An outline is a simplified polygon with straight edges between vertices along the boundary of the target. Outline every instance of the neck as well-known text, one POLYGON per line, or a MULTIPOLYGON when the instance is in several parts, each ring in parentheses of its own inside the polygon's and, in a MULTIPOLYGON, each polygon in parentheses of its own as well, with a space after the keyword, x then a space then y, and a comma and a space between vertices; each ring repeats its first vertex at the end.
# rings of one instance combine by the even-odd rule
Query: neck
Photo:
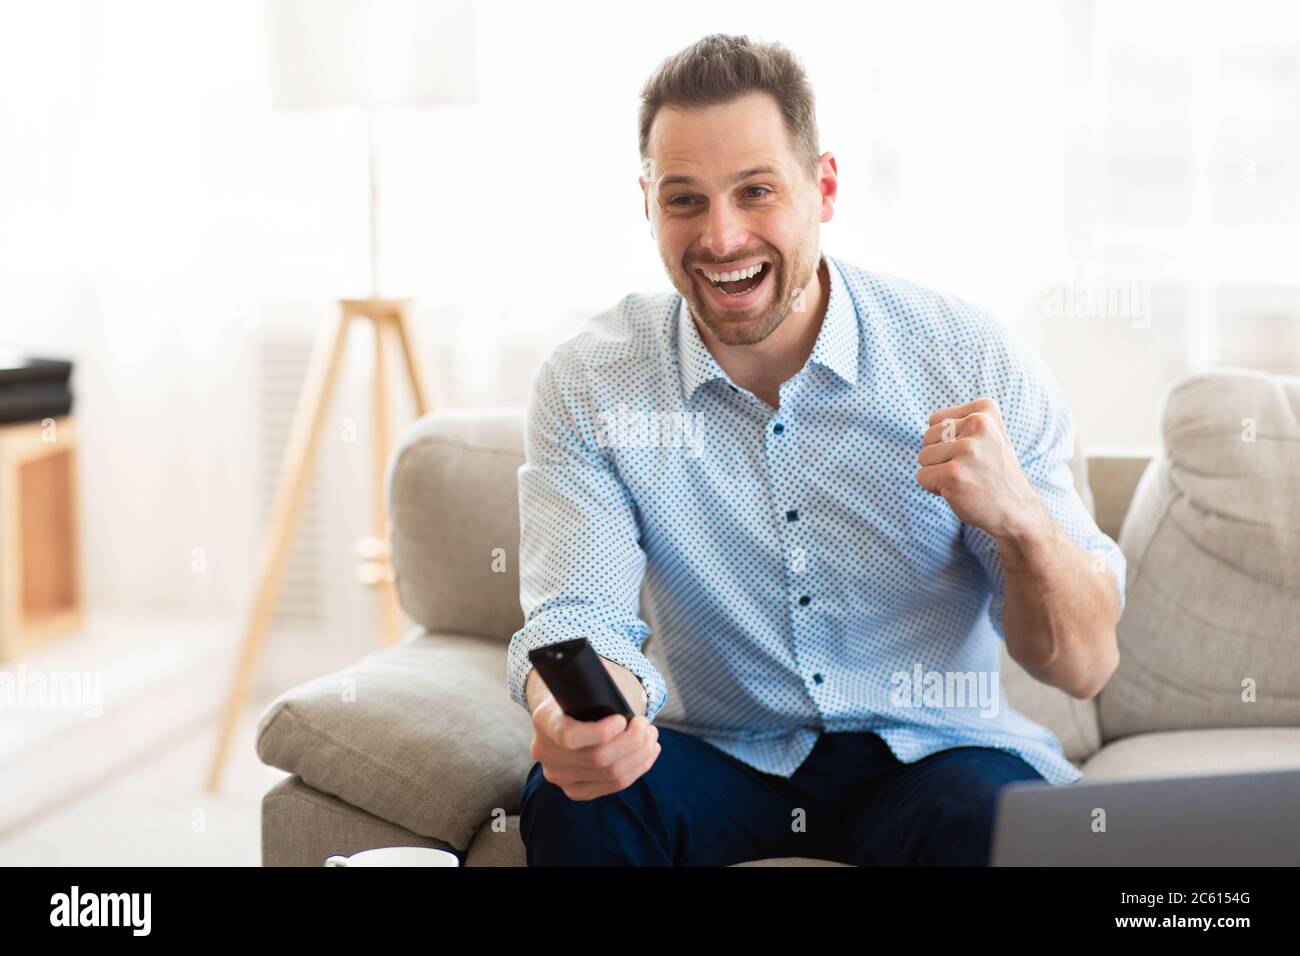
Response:
POLYGON ((750 391, 776 409, 779 404, 779 388, 805 365, 815 344, 827 309, 829 297, 829 279, 825 258, 821 258, 809 282, 804 288, 804 301, 810 306, 801 312, 791 311, 775 330, 763 341, 748 345, 727 345, 717 340, 708 329, 697 323, 702 339, 720 365, 736 384, 750 391))

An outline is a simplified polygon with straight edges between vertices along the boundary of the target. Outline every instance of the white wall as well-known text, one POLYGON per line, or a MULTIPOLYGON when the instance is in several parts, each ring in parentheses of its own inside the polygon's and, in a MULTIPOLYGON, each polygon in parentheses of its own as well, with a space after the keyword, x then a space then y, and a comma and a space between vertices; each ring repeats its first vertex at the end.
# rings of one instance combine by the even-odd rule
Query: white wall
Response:
MULTIPOLYGON (((742 32, 785 42, 804 59, 818 93, 822 143, 838 156, 842 198, 822 240, 829 252, 983 302, 1042 350, 1068 390, 1087 440, 1095 444, 1154 443, 1159 394, 1172 377, 1216 359, 1289 368, 1300 355, 1300 304, 1284 250, 1300 228, 1297 16, 1286 4, 1011 2, 538 4, 478 3, 479 103, 381 116, 381 248, 384 292, 416 297, 419 334, 441 404, 480 405, 522 402, 533 363, 575 324, 629 292, 667 287, 639 203, 635 97, 661 57, 711 31, 742 32), (1064 321, 1045 315, 1044 298, 1063 282, 1110 276, 1151 284, 1154 320, 1143 328, 1105 316, 1064 321)), ((258 336, 281 325, 308 335, 340 295, 363 294, 367 283, 364 124, 359 114, 272 112, 266 80, 262 9, 257 1, 0 3, 0 344, 75 357, 89 585, 98 604, 216 613, 243 609, 256 542, 250 369, 258 336), (192 548, 209 547, 208 574, 192 574, 192 548)), ((364 397, 364 349, 352 369, 364 397)))

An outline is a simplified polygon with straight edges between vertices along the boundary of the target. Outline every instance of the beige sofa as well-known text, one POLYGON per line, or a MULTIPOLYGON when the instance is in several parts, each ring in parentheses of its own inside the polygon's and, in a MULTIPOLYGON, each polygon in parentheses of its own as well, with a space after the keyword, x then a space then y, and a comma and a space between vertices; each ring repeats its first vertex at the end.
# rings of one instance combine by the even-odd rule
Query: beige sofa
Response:
MULTIPOLYGON (((417 626, 397 645, 372 652, 345 670, 320 677, 279 696, 259 719, 256 748, 262 760, 291 774, 263 799, 263 864, 320 866, 328 856, 388 845, 433 846, 457 851, 467 866, 525 865, 516 799, 530 766, 531 723, 525 711, 507 698, 504 649, 522 620, 518 592, 516 471, 522 462, 522 410, 433 414, 412 425, 391 457, 387 476, 394 559, 402 605, 417 626)), ((1223 369, 1183 381, 1166 393, 1162 449, 1155 455, 1075 454, 1076 485, 1105 532, 1118 539, 1128 559, 1127 604, 1119 635, 1122 657, 1118 672, 1096 700, 1081 701, 1033 680, 1003 653, 1003 683, 1012 706, 1051 729, 1087 778, 1186 774, 1300 766, 1300 379, 1223 369)), ((782 859, 754 864, 833 865, 826 861, 782 859)))

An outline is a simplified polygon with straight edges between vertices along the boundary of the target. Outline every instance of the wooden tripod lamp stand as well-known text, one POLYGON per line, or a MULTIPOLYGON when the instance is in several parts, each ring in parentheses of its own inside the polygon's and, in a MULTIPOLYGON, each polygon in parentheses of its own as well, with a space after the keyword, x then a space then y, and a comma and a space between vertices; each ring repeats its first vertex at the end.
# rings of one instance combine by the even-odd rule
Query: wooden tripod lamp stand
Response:
POLYGON ((381 640, 385 645, 397 641, 400 615, 387 548, 388 539, 383 486, 387 458, 392 446, 386 342, 396 341, 419 416, 431 409, 410 327, 409 300, 380 297, 378 275, 376 111, 380 106, 471 102, 475 95, 472 15, 469 0, 442 0, 438 3, 394 0, 379 5, 362 0, 274 0, 268 5, 273 103, 278 108, 362 106, 367 116, 371 291, 368 299, 341 299, 338 319, 318 338, 295 418, 270 519, 262 543, 253 599, 208 778, 208 790, 215 792, 267 633, 288 559, 293 532, 308 491, 319 438, 352 326, 359 320, 372 326, 375 337, 373 429, 372 537, 362 541, 361 581, 381 589, 381 640))

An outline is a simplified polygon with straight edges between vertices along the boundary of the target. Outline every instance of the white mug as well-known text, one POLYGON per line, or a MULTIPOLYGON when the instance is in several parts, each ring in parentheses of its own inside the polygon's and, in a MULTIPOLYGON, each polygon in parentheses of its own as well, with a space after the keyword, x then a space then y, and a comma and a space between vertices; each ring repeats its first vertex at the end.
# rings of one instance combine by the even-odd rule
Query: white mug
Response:
POLYGON ((459 866, 459 859, 455 854, 440 849, 423 847, 384 847, 357 852, 351 856, 333 855, 326 860, 324 866, 329 867, 372 866, 401 866, 454 867, 459 866))

